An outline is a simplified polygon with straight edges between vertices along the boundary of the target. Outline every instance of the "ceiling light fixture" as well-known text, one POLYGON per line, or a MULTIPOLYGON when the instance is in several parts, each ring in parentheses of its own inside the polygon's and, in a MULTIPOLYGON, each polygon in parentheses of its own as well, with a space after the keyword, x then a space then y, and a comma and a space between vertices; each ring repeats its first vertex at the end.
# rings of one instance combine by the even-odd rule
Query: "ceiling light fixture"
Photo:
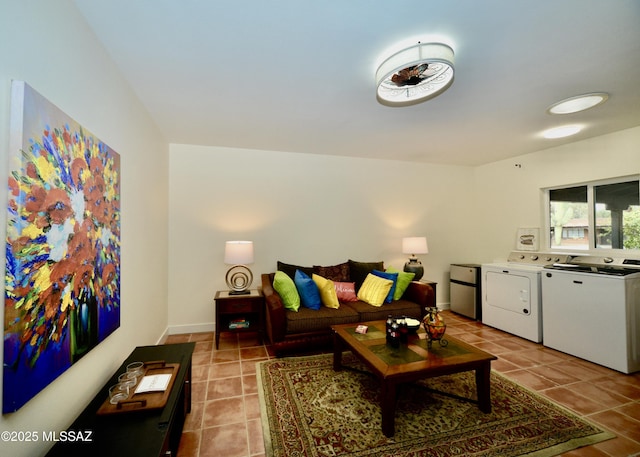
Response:
POLYGON ((572 124, 574 125, 569 125, 553 128, 546 130, 542 133, 542 136, 547 139, 554 139, 567 137, 576 134, 582 130, 583 126, 576 124, 572 124))
POLYGON ((453 83, 454 75, 454 53, 451 47, 442 43, 419 43, 406 48, 392 55, 382 62, 376 72, 377 99, 382 104, 388 106, 408 106, 422 102, 441 94, 453 83))
POLYGON ((590 93, 567 98, 552 105, 546 110, 550 114, 570 114, 586 110, 596 106, 605 102, 609 97, 607 93, 590 93))

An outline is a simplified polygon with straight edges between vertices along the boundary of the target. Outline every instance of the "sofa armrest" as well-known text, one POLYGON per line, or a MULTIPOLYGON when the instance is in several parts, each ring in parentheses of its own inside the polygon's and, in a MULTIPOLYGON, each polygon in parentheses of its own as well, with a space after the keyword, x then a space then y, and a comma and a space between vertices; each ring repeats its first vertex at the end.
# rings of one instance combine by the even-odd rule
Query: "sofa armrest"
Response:
POLYGON ((262 292, 264 297, 265 303, 266 330, 269 340, 272 344, 284 340, 286 329, 286 316, 285 309, 280 296, 273 288, 273 281, 274 273, 261 274, 262 286, 262 292))
POLYGON ((436 297, 433 289, 429 284, 416 281, 412 281, 403 295, 403 298, 414 302, 420 305, 422 314, 425 315, 425 308, 430 307, 436 307, 436 297))

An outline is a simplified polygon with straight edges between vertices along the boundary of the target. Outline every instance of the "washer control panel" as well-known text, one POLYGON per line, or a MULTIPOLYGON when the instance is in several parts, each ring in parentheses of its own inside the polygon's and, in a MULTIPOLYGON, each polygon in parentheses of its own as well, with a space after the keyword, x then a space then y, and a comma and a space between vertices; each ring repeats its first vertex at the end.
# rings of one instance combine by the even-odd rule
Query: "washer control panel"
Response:
POLYGON ((538 265, 542 266, 557 263, 564 263, 568 262, 571 256, 567 254, 559 253, 534 252, 522 251, 512 251, 507 260, 514 263, 534 265, 538 265))

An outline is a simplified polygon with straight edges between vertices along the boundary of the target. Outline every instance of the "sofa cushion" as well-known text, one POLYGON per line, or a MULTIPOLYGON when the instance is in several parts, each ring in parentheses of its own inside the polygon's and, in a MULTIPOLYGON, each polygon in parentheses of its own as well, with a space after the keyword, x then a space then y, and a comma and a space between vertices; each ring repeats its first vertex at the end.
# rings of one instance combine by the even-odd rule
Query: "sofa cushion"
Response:
POLYGON ((368 274, 372 272, 374 269, 384 271, 384 265, 382 261, 376 262, 361 262, 355 261, 350 259, 348 262, 351 276, 351 281, 355 282, 356 291, 359 290, 368 274))
POLYGON ((341 306, 340 305, 335 287, 334 282, 319 275, 313 273, 312 278, 316 285, 318 289, 322 303, 325 307, 337 309, 341 306))
POLYGON ((319 310, 322 304, 318 289, 314 281, 306 274, 300 270, 296 270, 294 278, 294 282, 298 292, 299 293, 302 306, 314 310, 319 310))
POLYGON ((370 273, 366 278, 360 289, 358 290, 357 295, 358 299, 374 306, 382 306, 393 284, 393 281, 376 276, 370 273))
POLYGON ((277 271, 274 276, 273 284, 273 288, 281 297, 284 308, 297 312, 300 307, 300 298, 294 281, 282 271, 277 271))
POLYGON ((313 268, 311 267, 300 266, 292 264, 288 264, 277 260, 277 270, 285 273, 293 280, 295 276, 295 270, 299 270, 310 276, 313 274, 313 268))
POLYGON ((398 301, 404 294, 404 293, 415 276, 415 273, 399 271, 393 267, 388 267, 385 272, 398 273, 397 281, 393 299, 398 301))
POLYGON ((384 301, 386 303, 390 303, 393 301, 396 288, 396 284, 398 279, 398 273, 387 272, 383 272, 378 270, 372 270, 372 274, 379 277, 393 281, 392 285, 384 301))
POLYGON ((332 281, 345 282, 350 281, 350 270, 348 261, 338 265, 328 266, 320 266, 314 265, 313 268, 314 273, 332 281))
POLYGON ((358 312, 361 322, 365 322, 385 319, 390 315, 397 317, 403 316, 415 318, 421 320, 421 310, 419 305, 414 302, 403 299, 400 299, 384 305, 380 307, 376 307, 360 301, 356 302, 345 303, 341 308, 349 307, 358 312))
POLYGON ((341 302, 347 302, 358 301, 355 290, 355 282, 334 282, 335 287, 338 299, 341 302))
POLYGON ((323 307, 319 310, 312 310, 308 308, 301 307, 298 313, 286 312, 286 334, 295 334, 320 331, 329 333, 331 325, 350 323, 355 323, 359 321, 359 315, 354 309, 347 306, 342 306, 338 309, 334 309, 323 307))

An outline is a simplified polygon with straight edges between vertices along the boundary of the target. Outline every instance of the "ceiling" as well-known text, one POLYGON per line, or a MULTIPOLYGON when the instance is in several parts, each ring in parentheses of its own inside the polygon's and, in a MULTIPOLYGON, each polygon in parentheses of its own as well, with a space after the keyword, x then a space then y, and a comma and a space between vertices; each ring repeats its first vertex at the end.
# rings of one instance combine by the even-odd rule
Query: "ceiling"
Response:
POLYGON ((640 0, 447 0, 321 0, 317 1, 283 0, 210 1, 204 0, 75 0, 75 4, 170 143, 179 143, 474 166, 512 157, 640 125, 640 0), (442 40, 455 51, 455 81, 444 94, 420 104, 399 108, 383 106, 375 98, 375 72, 379 64, 400 46, 442 40), (580 94, 601 91, 611 94, 607 103, 578 114, 551 116, 545 110, 556 101, 580 94), (585 124, 583 132, 570 138, 547 140, 539 136, 543 129, 570 123, 585 124))

